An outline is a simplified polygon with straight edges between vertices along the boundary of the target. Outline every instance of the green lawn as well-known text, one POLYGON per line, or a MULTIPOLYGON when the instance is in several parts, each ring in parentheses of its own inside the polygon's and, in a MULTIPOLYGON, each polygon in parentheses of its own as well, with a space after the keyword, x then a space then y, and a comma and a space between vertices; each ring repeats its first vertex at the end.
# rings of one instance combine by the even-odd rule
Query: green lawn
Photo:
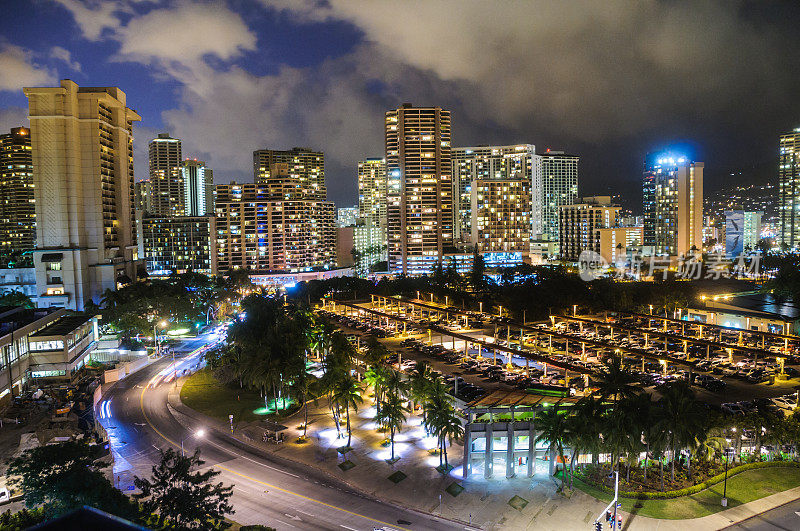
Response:
POLYGON ((243 389, 225 387, 216 380, 209 369, 203 369, 190 376, 182 387, 180 395, 181 401, 188 407, 214 418, 227 422, 229 414, 233 414, 235 422, 244 421, 248 422, 273 416, 266 414, 264 400, 259 393, 243 389))
MULTIPOLYGON (((702 517, 723 510, 720 502, 723 490, 723 482, 695 494, 674 499, 658 500, 636 500, 623 498, 621 501, 623 510, 644 516, 665 519, 685 519, 702 517), (641 508, 633 508, 637 502, 643 504, 641 508)), ((800 468, 781 467, 749 470, 728 479, 727 486, 728 507, 732 507, 792 488, 800 486, 800 468)), ((593 497, 608 502, 613 496, 577 480, 573 484, 593 497)))

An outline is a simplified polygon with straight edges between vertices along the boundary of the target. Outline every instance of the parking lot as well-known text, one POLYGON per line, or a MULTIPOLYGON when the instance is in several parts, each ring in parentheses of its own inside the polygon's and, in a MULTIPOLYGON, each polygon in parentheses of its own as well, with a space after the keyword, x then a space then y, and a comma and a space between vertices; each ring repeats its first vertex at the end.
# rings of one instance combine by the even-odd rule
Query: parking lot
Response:
POLYGON ((426 361, 446 379, 460 399, 468 402, 497 389, 518 389, 537 394, 578 398, 601 379, 610 357, 619 355, 643 388, 658 394, 658 386, 666 382, 681 379, 690 383, 700 399, 730 414, 744 413, 760 404, 791 411, 797 402, 799 340, 793 336, 727 329, 701 323, 636 314, 618 314, 554 316, 547 322, 519 323, 509 319, 424 301, 373 296, 371 302, 326 304, 325 312, 344 326, 380 336, 393 353, 392 363, 399 363, 403 370, 412 371, 415 361, 426 361))

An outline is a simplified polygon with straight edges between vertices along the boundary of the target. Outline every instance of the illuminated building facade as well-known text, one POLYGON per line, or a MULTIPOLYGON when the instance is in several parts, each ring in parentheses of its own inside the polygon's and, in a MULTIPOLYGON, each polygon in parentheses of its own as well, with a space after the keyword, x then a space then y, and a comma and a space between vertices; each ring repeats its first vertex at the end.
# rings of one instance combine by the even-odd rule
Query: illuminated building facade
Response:
POLYGON ((793 129, 793 131, 780 136, 778 177, 779 185, 779 207, 780 245, 790 250, 800 248, 800 128, 793 129))
POLYGON ((138 255, 134 218, 133 123, 141 119, 135 111, 126 107, 126 94, 117 87, 81 87, 69 80, 62 80, 59 87, 25 88, 24 93, 28 97, 33 159, 33 175, 37 228, 37 240, 34 255, 39 306, 61 306, 81 311, 89 300, 99 303, 105 289, 113 289, 136 278, 138 255))
POLYGON ((170 137, 168 133, 160 133, 157 138, 152 140, 149 144, 149 178, 151 194, 150 209, 146 212, 159 217, 185 215, 185 193, 181 169, 182 161, 182 146, 180 140, 170 137))
POLYGON ((192 272, 215 276, 217 255, 215 247, 216 237, 215 217, 211 216, 179 216, 159 217, 139 216, 136 221, 140 237, 140 252, 148 274, 152 276, 168 276, 174 272, 179 274, 192 272))
POLYGON ((356 225, 358 218, 358 209, 357 205, 352 207, 343 207, 337 208, 336 220, 336 224, 338 228, 351 227, 356 225))
POLYGON ((683 155, 667 152, 649 153, 646 159, 643 177, 644 245, 652 247, 655 254, 673 256, 684 255, 694 247, 698 250, 702 249, 703 211, 703 173, 704 163, 691 161, 683 155))
POLYGON ((0 135, 0 268, 17 267, 29 267, 33 265, 32 253, 35 245, 36 231, 32 157, 30 129, 23 127, 11 128, 10 133, 0 135))
POLYGON ((471 201, 470 244, 479 252, 516 252, 529 253, 531 243, 531 184, 529 179, 499 179, 474 179, 471 189, 471 201))
POLYGON ((532 212, 533 237, 538 240, 557 241, 559 237, 559 208, 564 205, 570 205, 576 202, 578 191, 578 173, 579 157, 559 151, 548 150, 537 155, 535 159, 536 164, 533 170, 532 212))
POLYGON ((135 209, 144 212, 152 212, 152 187, 149 179, 135 182, 134 191, 134 201, 135 209))
POLYGON ((569 205, 561 205, 559 215, 559 255, 562 260, 577 261, 582 251, 587 250, 600 253, 601 249, 598 240, 597 229, 608 228, 616 226, 621 208, 610 204, 610 197, 606 196, 584 198, 580 203, 569 205))
POLYGON ((358 186, 359 194, 358 217, 354 232, 354 246, 357 252, 358 259, 357 268, 360 273, 366 273, 376 263, 387 260, 387 182, 386 163, 384 159, 376 158, 371 158, 358 162, 358 186))
POLYGON ((224 274, 236 269, 248 269, 259 272, 270 271, 305 271, 318 268, 330 268, 336 265, 336 241, 335 208, 332 202, 311 198, 305 198, 298 191, 306 186, 296 178, 284 174, 284 187, 277 186, 277 172, 287 172, 275 163, 271 169, 272 186, 265 184, 221 184, 216 186, 216 231, 217 265, 219 273, 224 274))
POLYGON ((184 189, 184 214, 187 216, 199 216, 210 215, 214 213, 213 173, 211 169, 206 167, 205 162, 194 159, 187 159, 181 163, 181 172, 184 189))
POLYGON ((450 112, 437 107, 414 107, 410 104, 404 104, 399 108, 385 113, 385 135, 387 182, 387 231, 389 272, 414 275, 431 272, 447 250, 453 248, 453 196, 451 165, 451 135, 450 112))
POLYGON ((762 212, 754 212, 738 209, 736 210, 729 210, 724 212, 725 217, 724 234, 725 252, 728 257, 735 258, 744 253, 756 252, 761 232, 761 224, 762 212))
POLYGON ((535 146, 529 144, 452 148, 452 168, 455 204, 455 241, 461 245, 479 246, 479 250, 492 239, 493 250, 502 239, 503 245, 528 252, 531 238, 532 194, 533 173, 536 166, 535 146), (509 214, 507 227, 500 213, 504 211, 509 214), (517 237, 521 224, 527 222, 529 226, 517 237), (473 220, 483 220, 479 229, 473 220), (507 201, 514 201, 516 205, 508 205, 507 201), (491 231, 496 229, 498 233, 494 237, 491 231), (508 185, 497 184, 504 180, 508 185), (517 238, 525 238, 524 244, 517 238), (513 243, 509 245, 509 237, 513 243))
POLYGON ((643 227, 639 226, 637 227, 606 227, 595 229, 594 246, 594 250, 600 254, 609 264, 624 264, 629 254, 633 252, 640 252, 643 239, 643 227))
POLYGON ((324 168, 324 153, 307 148, 295 147, 290 150, 273 150, 265 149, 253 151, 254 171, 254 184, 266 184, 277 183, 280 187, 285 179, 286 173, 298 182, 301 195, 305 198, 322 200, 326 200, 326 192, 324 168), (274 173, 273 170, 276 164, 284 164, 280 167, 280 173, 274 173))

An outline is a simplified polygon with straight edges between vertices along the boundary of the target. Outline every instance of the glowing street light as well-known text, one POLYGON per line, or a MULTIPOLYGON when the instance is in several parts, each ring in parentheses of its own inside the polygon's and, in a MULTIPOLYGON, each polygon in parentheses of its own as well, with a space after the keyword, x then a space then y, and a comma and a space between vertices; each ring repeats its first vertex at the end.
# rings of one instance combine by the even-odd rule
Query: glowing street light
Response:
POLYGON ((204 437, 205 433, 204 429, 200 428, 196 432, 185 437, 181 440, 181 453, 183 457, 185 455, 184 450, 184 442, 188 439, 194 437, 199 439, 204 437))

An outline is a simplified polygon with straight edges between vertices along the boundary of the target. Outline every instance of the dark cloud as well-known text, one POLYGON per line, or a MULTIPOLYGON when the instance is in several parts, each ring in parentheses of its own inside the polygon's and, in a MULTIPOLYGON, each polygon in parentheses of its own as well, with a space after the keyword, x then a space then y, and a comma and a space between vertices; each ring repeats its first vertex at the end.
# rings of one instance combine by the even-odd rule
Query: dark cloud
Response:
MULTIPOLYGON (((777 153, 777 134, 800 123, 800 103, 796 88, 800 79, 800 54, 796 54, 798 4, 726 1, 534 1, 522 2, 373 0, 369 3, 338 0, 262 0, 265 9, 299 26, 325 23, 348 24, 363 37, 360 46, 306 68, 285 67, 263 76, 244 69, 243 54, 261 49, 257 27, 225 5, 179 1, 145 3, 152 8, 142 14, 133 1, 102 3, 56 0, 72 12, 88 40, 112 42, 115 61, 133 61, 148 65, 155 79, 169 78, 180 83, 178 106, 161 113, 167 130, 184 140, 185 154, 205 158, 220 179, 250 179, 253 148, 308 146, 326 151, 330 196, 342 205, 354 203, 356 160, 383 154, 383 112, 405 101, 451 109, 455 145, 528 142, 543 147, 561 148, 582 156, 581 192, 638 191, 641 162, 647 151, 675 143, 688 144, 704 160, 711 185, 731 167, 768 164, 777 153), (182 33, 176 42, 167 30, 172 20, 203 31, 182 33)), ((152 129, 141 129, 137 137, 137 176, 146 176, 147 166, 139 162, 152 129)))

